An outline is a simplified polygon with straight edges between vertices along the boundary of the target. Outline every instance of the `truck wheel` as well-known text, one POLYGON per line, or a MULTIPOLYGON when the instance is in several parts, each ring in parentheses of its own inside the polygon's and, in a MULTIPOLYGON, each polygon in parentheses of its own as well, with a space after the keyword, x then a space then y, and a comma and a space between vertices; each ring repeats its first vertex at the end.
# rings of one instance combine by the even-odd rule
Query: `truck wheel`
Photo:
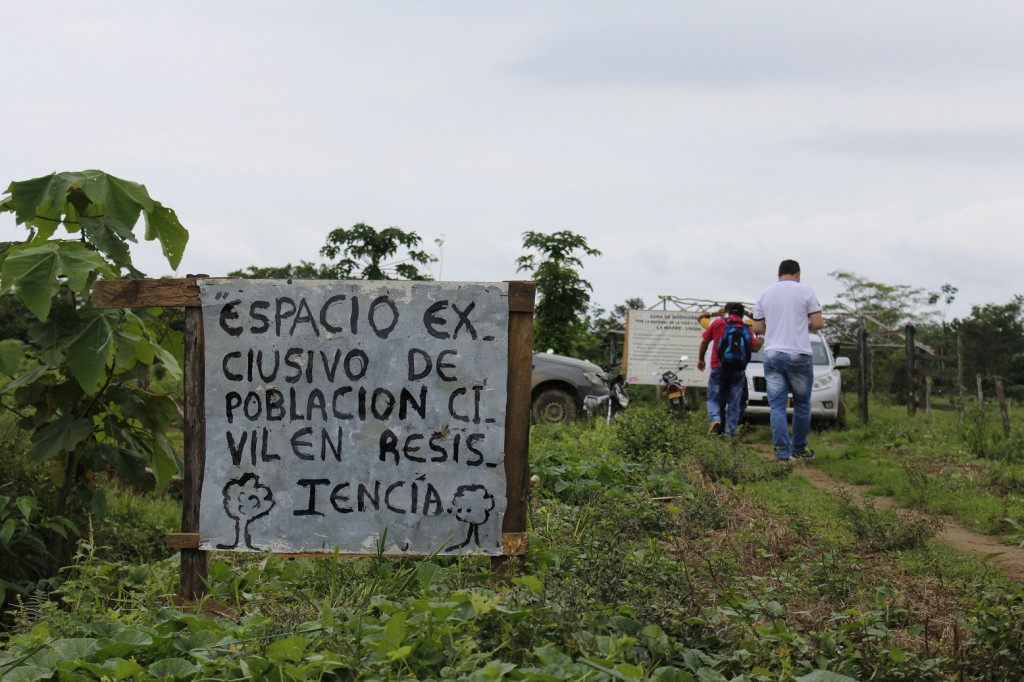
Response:
POLYGON ((567 424, 577 418, 578 410, 574 397, 562 389, 552 388, 541 392, 533 399, 531 410, 534 423, 541 424, 567 424))

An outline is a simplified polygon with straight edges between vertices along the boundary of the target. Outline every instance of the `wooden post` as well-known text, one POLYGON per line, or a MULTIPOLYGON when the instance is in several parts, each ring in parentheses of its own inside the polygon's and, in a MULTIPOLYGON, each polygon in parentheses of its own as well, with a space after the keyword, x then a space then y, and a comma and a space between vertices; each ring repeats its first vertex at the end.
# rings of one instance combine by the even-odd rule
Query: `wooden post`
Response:
POLYGON ((997 375, 994 380, 997 398, 1000 412, 1004 435, 1006 438, 1010 438, 1011 431, 1007 403, 1005 396, 1003 378, 997 375))
POLYGON ((983 406, 984 402, 983 379, 980 373, 976 375, 976 380, 977 398, 979 406, 983 406))
POLYGON ((963 369, 963 351, 962 336, 959 332, 957 335, 957 381, 959 401, 958 411, 962 413, 965 409, 966 397, 966 389, 964 384, 963 369))
POLYGON ((527 509, 530 481, 528 460, 530 417, 530 389, 532 381, 533 321, 536 282, 509 282, 508 382, 506 410, 505 459, 507 508, 502 529, 505 540, 504 556, 491 557, 491 569, 501 574, 506 569, 509 556, 524 554, 526 549, 527 509))
POLYGON ((909 418, 916 416, 916 387, 915 364, 915 354, 914 333, 915 329, 912 323, 908 323, 905 328, 906 377, 906 388, 907 410, 909 418))
POLYGON ((926 416, 930 418, 932 414, 931 397, 932 397, 933 379, 931 375, 926 375, 925 380, 925 394, 924 399, 926 416))
MULTIPOLYGON (((182 517, 181 528, 182 533, 200 533, 200 503, 205 463, 206 444, 205 401, 205 355, 202 307, 188 307, 185 312, 184 397, 184 465, 182 517)), ((209 560, 208 552, 197 548, 181 548, 179 594, 182 599, 190 602, 200 599, 206 592, 209 560)))
POLYGON ((868 404, 868 384, 867 373, 868 355, 867 351, 868 337, 868 333, 862 321, 859 328, 857 337, 858 341, 858 371, 857 376, 858 410, 861 421, 866 425, 869 419, 868 404))

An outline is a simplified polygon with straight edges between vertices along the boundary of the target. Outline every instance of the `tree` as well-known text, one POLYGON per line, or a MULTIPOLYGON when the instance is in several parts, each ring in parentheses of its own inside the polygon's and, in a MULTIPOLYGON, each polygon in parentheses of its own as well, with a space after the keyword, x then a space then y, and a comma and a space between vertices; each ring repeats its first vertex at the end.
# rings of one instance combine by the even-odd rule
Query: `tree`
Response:
POLYGON ((585 343, 577 345, 579 356, 600 365, 616 365, 620 363, 625 337, 625 325, 628 310, 646 310, 646 305, 640 297, 631 297, 621 304, 614 305, 610 312, 595 306, 590 310, 589 331, 585 338, 585 343))
POLYGON ((822 307, 828 319, 830 335, 837 340, 851 341, 856 339, 857 329, 863 324, 867 325, 869 332, 901 330, 906 323, 927 324, 935 322, 940 314, 932 307, 941 299, 948 306, 955 297, 957 289, 949 284, 943 285, 940 291, 932 291, 900 284, 893 285, 872 281, 850 272, 834 271, 828 274, 846 288, 836 296, 836 301, 822 307))
POLYGON ((1012 301, 1006 304, 989 304, 972 307, 970 318, 953 320, 951 328, 962 337, 965 377, 972 377, 979 374, 986 377, 1000 376, 1011 389, 1019 394, 1019 387, 1024 385, 1024 296, 1016 295, 1012 301))
POLYGON ((550 349, 562 354, 572 354, 587 330, 587 312, 592 288, 589 282, 583 279, 577 270, 582 267, 581 255, 600 256, 601 252, 588 246, 585 237, 565 230, 550 234, 528 231, 523 234, 523 248, 538 252, 521 256, 517 259, 517 271, 529 270, 537 283, 539 298, 535 312, 534 347, 543 350, 550 349))
POLYGON ((91 286, 96 279, 142 278, 143 274, 132 265, 129 245, 136 241, 135 224, 143 217, 146 240, 157 240, 172 268, 179 265, 189 235, 172 211, 151 198, 144 186, 94 170, 56 174, 10 184, 0 202, 0 213, 13 213, 17 224, 29 230, 24 242, 8 244, 0 254, 0 294, 16 297, 31 313, 25 340, 5 339, 0 350, 0 371, 13 378, 0 392, 3 407, 18 414, 24 427, 33 431, 30 456, 36 462, 60 462, 62 477, 56 512, 63 517, 73 497, 100 513, 104 506, 103 490, 94 487, 94 473, 112 472, 137 485, 150 484, 145 470, 148 465, 161 485, 180 469, 180 459, 165 435, 179 411, 172 397, 143 389, 150 368, 159 366, 179 377, 182 340, 159 310, 99 310, 89 306, 91 286))
POLYGON ((334 279, 333 274, 326 265, 319 265, 306 261, 300 261, 297 265, 287 264, 283 266, 249 266, 244 270, 238 270, 227 273, 229 277, 252 279, 334 279))
POLYGON ((380 231, 360 222, 349 229, 337 228, 328 234, 325 245, 320 249, 320 255, 326 259, 338 259, 334 262, 316 264, 303 260, 296 265, 288 264, 281 266, 250 266, 244 269, 230 272, 229 277, 256 279, 354 279, 385 280, 389 279, 428 280, 432 279, 429 274, 421 271, 418 266, 424 266, 438 259, 416 248, 422 240, 415 232, 407 232, 394 226, 380 231), (389 260, 403 253, 403 257, 398 260, 389 260))
POLYGON ((430 275, 421 271, 418 266, 425 266, 437 259, 417 248, 421 241, 417 233, 404 231, 397 227, 389 227, 379 231, 363 223, 359 223, 348 229, 337 228, 329 233, 325 244, 319 254, 326 259, 339 259, 334 263, 328 264, 324 270, 336 279, 352 279, 385 280, 389 279, 430 280, 430 275), (404 251, 404 256, 398 260, 388 260, 399 255, 404 251))

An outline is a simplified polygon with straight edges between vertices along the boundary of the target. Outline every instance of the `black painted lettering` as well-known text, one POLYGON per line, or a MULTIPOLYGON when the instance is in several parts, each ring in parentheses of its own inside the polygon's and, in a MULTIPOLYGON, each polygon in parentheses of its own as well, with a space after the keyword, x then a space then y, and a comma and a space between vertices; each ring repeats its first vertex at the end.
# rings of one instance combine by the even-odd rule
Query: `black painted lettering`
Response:
POLYGON ((341 358, 341 353, 340 349, 335 349, 333 358, 333 362, 329 364, 327 354, 325 351, 321 350, 320 353, 325 374, 329 382, 334 382, 341 358))
POLYGON ((367 510, 367 501, 376 512, 380 507, 380 481, 373 481, 373 492, 363 483, 359 483, 357 487, 357 509, 361 512, 367 510))
POLYGON ((460 329, 465 327, 473 340, 477 340, 477 333, 474 326, 469 319, 469 314, 475 308, 476 302, 470 302, 464 311, 459 309, 456 304, 452 304, 452 309, 456 314, 458 318, 452 334, 452 338, 457 338, 460 329))
POLYGON ((373 390, 371 405, 371 412, 376 419, 383 421, 389 418, 394 408, 396 401, 395 396, 387 389, 383 387, 379 387, 373 390))
POLYGON ((365 351, 358 349, 354 349, 346 355, 344 363, 344 368, 346 376, 350 381, 357 381, 364 378, 369 368, 369 358, 365 351))
POLYGON ((388 487, 385 492, 385 507, 391 511, 400 514, 406 514, 405 510, 394 505, 391 501, 391 496, 393 492, 405 486, 405 481, 397 481, 388 487))
POLYGON ((286 297, 279 297, 276 299, 275 318, 275 335, 281 337, 281 330, 283 321, 293 316, 296 311, 296 305, 293 299, 286 297))
POLYGON ((261 459, 264 462, 280 460, 280 456, 277 454, 269 452, 269 431, 267 427, 262 427, 262 434, 261 459))
POLYGON ((397 325, 399 317, 399 312, 397 306, 387 295, 376 298, 371 304, 368 316, 368 321, 375 334, 381 339, 385 339, 397 325), (378 312, 383 308, 387 308, 381 314, 385 322, 378 321, 378 312))
POLYGON ((439 312, 445 310, 448 306, 448 300, 443 300, 435 303, 428 307, 423 316, 423 325, 428 334, 436 338, 443 339, 450 338, 450 334, 442 329, 440 329, 447 325, 447 320, 439 315, 439 312))
POLYGON ((311 461, 315 459, 313 452, 303 451, 303 449, 312 448, 312 443, 308 440, 302 440, 312 434, 312 427, 304 427, 293 434, 290 440, 291 447, 294 454, 297 458, 308 461, 311 461))
POLYGON ((408 408, 411 407, 421 419, 426 419, 426 410, 427 386, 421 386, 420 389, 418 402, 413 394, 405 387, 401 388, 399 399, 399 419, 406 420, 408 413, 408 408))
POLYGON ((330 496, 330 501, 335 510, 341 513, 350 513, 354 511, 351 507, 345 506, 341 504, 349 501, 349 497, 341 492, 351 486, 347 481, 336 486, 333 490, 330 496))
POLYGON ((354 415, 350 413, 342 411, 340 403, 344 396, 351 392, 352 388, 349 386, 344 386, 335 390, 332 397, 332 413, 335 418, 340 419, 352 419, 354 415))
POLYGON ((379 446, 379 460, 386 463, 388 455, 393 456, 395 466, 399 465, 400 457, 397 445, 398 441, 397 435, 388 428, 380 435, 379 446))
POLYGON ((269 310, 270 306, 269 301, 261 300, 255 300, 250 306, 250 317, 259 323, 259 326, 250 326, 250 332, 254 334, 262 334, 269 330, 270 326, 269 318, 258 311, 263 310, 269 310))
POLYGON ((226 435, 228 447, 231 454, 232 462, 234 466, 239 466, 241 462, 242 456, 248 437, 248 431, 243 431, 236 443, 234 432, 228 431, 226 435))
POLYGON ((441 432, 434 432, 428 441, 428 445, 429 449, 438 454, 430 459, 431 462, 443 462, 447 460, 448 456, 447 450, 444 446, 444 441, 447 440, 445 435, 441 432))
POLYGON ((433 485, 428 483, 426 488, 426 492, 422 510, 423 516, 436 516, 441 514, 444 508, 441 500, 441 496, 433 485))
POLYGON ((331 441, 331 434, 325 429, 321 429, 321 460, 326 461, 328 449, 336 461, 340 462, 342 459, 342 437, 343 435, 342 428, 338 426, 337 433, 337 437, 336 441, 331 441))
POLYGON ((438 354, 437 365, 437 374, 444 382, 456 381, 457 379, 454 375, 445 373, 443 370, 450 369, 455 369, 455 365, 452 363, 444 362, 443 358, 450 356, 457 356, 457 351, 449 349, 450 350, 445 350, 438 354))
POLYGON ((283 421, 286 415, 284 394, 279 390, 272 388, 266 391, 266 417, 268 421, 283 421))
POLYGON ((229 424, 233 423, 234 415, 234 410, 242 405, 242 400, 241 395, 237 392, 232 391, 225 394, 225 414, 229 424))
POLYGON ((476 457, 467 457, 466 462, 466 466, 478 466, 483 463, 484 458, 483 453, 475 446, 485 440, 485 434, 481 433, 474 433, 467 436, 465 445, 467 450, 476 457))
POLYGON ((222 371, 226 379, 230 381, 243 381, 244 375, 233 372, 229 369, 229 360, 234 359, 241 359, 241 352, 235 351, 236 352, 231 352, 225 355, 222 361, 222 371))
POLYGON ((307 399, 306 415, 306 419, 310 420, 313 419, 313 412, 318 410, 321 420, 326 421, 328 417, 326 406, 326 400, 321 390, 313 388, 310 392, 307 399))
POLYGON ((319 318, 320 324, 328 333, 340 333, 344 331, 343 327, 332 324, 329 318, 329 311, 334 305, 343 303, 347 297, 345 294, 330 296, 321 308, 319 318))
MULTIPOLYGON (((280 353, 276 350, 273 351, 273 367, 268 372, 264 368, 264 350, 259 350, 255 357, 255 362, 256 368, 262 381, 267 382, 273 381, 276 377, 280 363, 280 353)), ((250 359, 249 380, 253 381, 253 372, 251 366, 253 362, 252 357, 252 352, 250 349, 250 359)))
POLYGON ((421 434, 414 433, 407 437, 403 446, 403 456, 408 460, 413 462, 422 463, 427 462, 424 457, 416 455, 420 449, 416 443, 425 437, 421 434))
POLYGON ((285 365, 293 371, 283 377, 287 383, 297 383, 302 378, 303 368, 300 359, 304 349, 293 347, 285 351, 284 361, 285 365))
POLYGON ((221 328, 229 335, 235 337, 240 336, 243 330, 241 326, 232 326, 228 323, 239 319, 239 315, 236 306, 242 302, 239 299, 225 304, 221 310, 219 317, 219 323, 221 328))
POLYGON ((297 312, 293 320, 290 332, 291 335, 294 335, 297 327, 300 323, 309 325, 315 336, 319 337, 320 333, 312 312, 307 301, 304 297, 300 299, 297 309, 297 312))
POLYGON ((431 372, 432 366, 432 361, 430 355, 421 349, 413 348, 408 351, 408 381, 417 381, 427 376, 431 372), (423 370, 417 369, 417 358, 421 361, 423 366, 423 370))
MULTIPOLYGON (((309 500, 307 509, 293 510, 293 515, 298 516, 308 516, 312 515, 319 516, 324 516, 323 512, 316 511, 316 486, 329 485, 330 481, 327 479, 299 479, 296 483, 300 486, 309 486, 309 500)), ((333 493, 331 500, 333 505, 333 493)))
POLYGON ((448 406, 449 415, 458 421, 469 422, 470 417, 457 412, 455 406, 456 399, 463 395, 467 392, 465 388, 461 387, 454 390, 449 397, 448 406))

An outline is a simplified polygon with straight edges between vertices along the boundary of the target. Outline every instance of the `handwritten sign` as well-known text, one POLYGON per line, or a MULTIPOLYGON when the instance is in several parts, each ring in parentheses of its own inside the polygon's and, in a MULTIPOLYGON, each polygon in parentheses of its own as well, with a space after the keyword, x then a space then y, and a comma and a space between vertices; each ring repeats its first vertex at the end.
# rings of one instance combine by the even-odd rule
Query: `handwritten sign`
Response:
POLYGON ((700 339, 703 329, 698 322, 698 313, 682 311, 658 310, 629 310, 627 320, 626 345, 627 381, 634 384, 657 384, 662 373, 668 370, 676 371, 685 386, 705 386, 707 381, 706 376, 696 369, 700 339), (688 356, 687 369, 679 371, 680 359, 684 355, 688 356))
POLYGON ((200 509, 200 549, 290 553, 423 554, 502 554, 502 520, 506 510, 504 457, 509 313, 507 284, 368 281, 199 280, 205 339, 206 459, 200 509))

